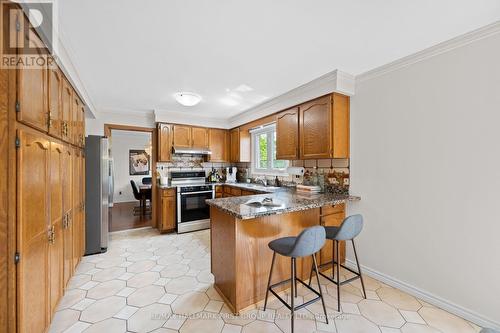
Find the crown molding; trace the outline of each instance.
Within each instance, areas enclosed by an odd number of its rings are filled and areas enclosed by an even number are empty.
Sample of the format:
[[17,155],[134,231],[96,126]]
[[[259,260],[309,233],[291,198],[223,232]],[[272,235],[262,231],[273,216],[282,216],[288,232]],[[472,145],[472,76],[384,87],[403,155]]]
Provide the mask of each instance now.
[[158,109],[154,109],[154,114],[155,122],[175,123],[196,126],[219,128],[230,129],[228,119],[221,118],[207,117],[176,111],[171,111]]
[[266,116],[304,102],[329,93],[336,92],[352,96],[355,90],[355,77],[339,70],[334,70],[320,77],[287,92],[249,109],[235,116],[229,118],[229,129]]
[[357,75],[355,79],[356,83],[360,83],[389,73],[409,66],[433,57],[450,51],[496,34],[500,33],[500,21],[498,21],[493,23],[451,39],[410,55],[368,71],[359,75]]

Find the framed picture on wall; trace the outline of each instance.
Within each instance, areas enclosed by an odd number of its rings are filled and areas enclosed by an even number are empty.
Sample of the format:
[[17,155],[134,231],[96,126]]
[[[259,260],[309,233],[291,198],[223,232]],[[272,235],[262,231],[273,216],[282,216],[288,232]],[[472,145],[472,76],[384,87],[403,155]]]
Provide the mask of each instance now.
[[145,150],[129,150],[129,171],[130,175],[148,175],[150,170],[150,157]]

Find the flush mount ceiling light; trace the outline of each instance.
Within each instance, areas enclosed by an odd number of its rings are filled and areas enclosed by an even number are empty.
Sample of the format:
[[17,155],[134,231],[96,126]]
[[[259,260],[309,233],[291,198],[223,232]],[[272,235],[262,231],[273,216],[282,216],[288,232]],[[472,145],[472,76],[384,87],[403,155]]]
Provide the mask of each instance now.
[[197,94],[190,92],[179,92],[174,95],[174,96],[177,102],[182,105],[185,106],[193,106],[197,104],[201,101],[201,97]]

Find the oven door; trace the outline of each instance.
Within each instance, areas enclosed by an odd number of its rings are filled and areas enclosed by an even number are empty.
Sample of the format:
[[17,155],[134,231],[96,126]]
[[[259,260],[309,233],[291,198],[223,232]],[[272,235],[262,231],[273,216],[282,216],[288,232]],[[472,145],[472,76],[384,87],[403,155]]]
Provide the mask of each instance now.
[[205,220],[210,218],[210,211],[209,207],[206,203],[205,200],[213,198],[213,191],[202,191],[198,192],[190,192],[178,193],[178,204],[179,206],[178,223],[190,222],[192,221]]

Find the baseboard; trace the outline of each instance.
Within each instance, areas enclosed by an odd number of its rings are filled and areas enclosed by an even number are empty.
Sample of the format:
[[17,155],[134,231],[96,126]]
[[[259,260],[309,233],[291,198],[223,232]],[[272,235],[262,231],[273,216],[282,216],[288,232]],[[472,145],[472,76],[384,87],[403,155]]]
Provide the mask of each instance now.
[[[467,320],[474,323],[479,326],[496,329],[500,329],[500,323],[496,322],[477,313],[454,303],[404,282],[368,267],[361,265],[362,272],[367,275],[388,285],[394,287],[403,291],[420,299]],[[346,266],[350,268],[356,269],[356,263],[346,258]]]

